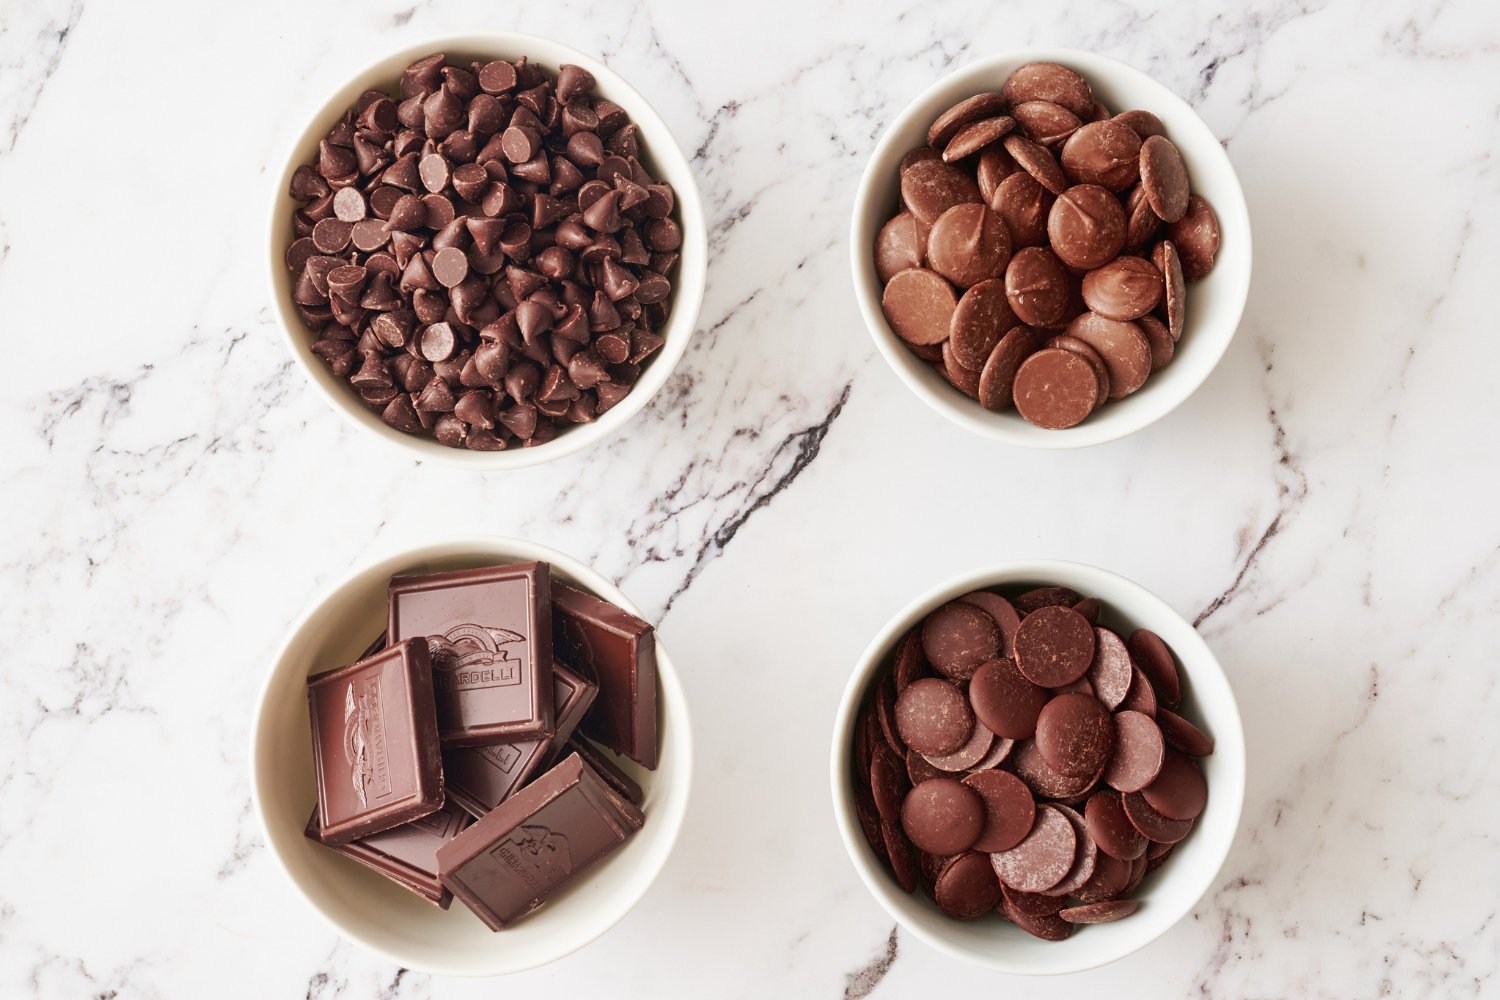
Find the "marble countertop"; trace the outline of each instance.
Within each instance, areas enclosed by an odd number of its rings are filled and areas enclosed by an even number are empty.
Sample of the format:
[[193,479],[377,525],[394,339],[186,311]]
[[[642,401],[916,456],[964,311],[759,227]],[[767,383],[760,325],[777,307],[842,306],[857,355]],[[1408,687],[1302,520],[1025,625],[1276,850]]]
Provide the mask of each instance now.
[[[1500,259],[1500,7],[1475,0],[1432,5],[1274,0],[1180,4],[551,3],[401,0],[237,4],[39,0],[0,8],[0,320],[11,377],[1,405],[0,508],[8,511],[0,554],[0,996],[474,998],[526,987],[552,996],[881,998],[1010,989],[1035,997],[1427,996],[1497,994],[1500,711],[1500,452],[1493,286]],[[692,700],[699,753],[693,799],[678,849],[650,893],[616,929],[571,958],[503,983],[440,980],[396,969],[338,939],[296,898],[266,851],[248,802],[246,747],[253,696],[283,631],[323,587],[369,556],[446,534],[519,534],[566,550],[613,578],[659,622]],[[262,248],[269,183],[311,103],[382,51],[465,28],[531,30],[600,55],[649,97],[691,153],[711,222],[712,265],[698,334],[674,379],[627,432],[582,456],[488,478],[402,460],[334,415],[290,364],[268,307]],[[984,563],[1034,556],[1087,560],[1142,582],[1195,622],[1231,674],[1247,730],[1250,768],[1242,829],[1221,876],[1189,920],[1115,967],[1026,984],[955,964],[900,931],[860,885],[835,833],[824,775],[831,716],[855,657],[884,620],[929,584]],[[1140,66],[1190,101],[1227,144],[1254,217],[1255,279],[1240,334],[1208,383],[1182,409],[1132,438],[1076,454],[1011,450],[952,428],[903,388],[874,350],[853,302],[845,242],[854,184],[883,125],[931,80],[971,58],[1028,44],[1091,48]]]

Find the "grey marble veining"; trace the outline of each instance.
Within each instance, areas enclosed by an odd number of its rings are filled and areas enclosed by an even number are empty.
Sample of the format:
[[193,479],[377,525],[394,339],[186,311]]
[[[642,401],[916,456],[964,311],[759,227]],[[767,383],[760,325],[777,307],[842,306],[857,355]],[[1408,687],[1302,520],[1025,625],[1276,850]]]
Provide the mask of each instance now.
[[[1490,3],[1003,4],[572,2],[530,7],[449,0],[218,5],[49,0],[0,6],[0,313],[11,379],[0,404],[4,654],[0,659],[0,996],[465,998],[514,989],[637,997],[895,997],[1019,989],[1026,996],[1461,996],[1498,994],[1496,769],[1500,587],[1493,274],[1500,259],[1500,12]],[[622,924],[573,958],[500,984],[438,980],[388,966],[339,939],[300,904],[263,847],[248,801],[245,747],[258,682],[285,629],[323,587],[368,556],[439,533],[520,534],[567,550],[614,578],[654,617],[684,674],[700,746],[693,803],[677,851],[651,892]],[[263,245],[270,180],[311,106],[377,52],[466,28],[532,30],[602,56],[648,96],[692,159],[708,212],[712,263],[698,334],[672,381],[625,432],[586,454],[500,478],[396,460],[335,417],[290,364],[266,304]],[[955,965],[894,927],[860,885],[834,834],[823,773],[829,723],[848,670],[870,635],[919,589],[978,564],[1030,556],[1083,559],[1140,580],[1196,623],[1229,670],[1245,718],[1251,765],[1242,830],[1222,875],[1191,917],[1153,945],[1107,970],[1026,984]],[[906,392],[874,350],[853,304],[845,244],[854,186],[883,125],[936,76],[972,58],[1024,44],[1090,47],[1141,67],[1189,100],[1226,144],[1249,199],[1256,242],[1254,289],[1238,338],[1213,376],[1181,410],[1130,439],[1071,455],[1006,450],[949,427]]]

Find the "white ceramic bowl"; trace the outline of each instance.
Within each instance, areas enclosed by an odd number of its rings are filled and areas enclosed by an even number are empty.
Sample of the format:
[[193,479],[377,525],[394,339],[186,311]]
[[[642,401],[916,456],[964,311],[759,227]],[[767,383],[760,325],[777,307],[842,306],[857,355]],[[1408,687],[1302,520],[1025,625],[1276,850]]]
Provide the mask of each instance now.
[[[688,161],[661,117],[637,91],[598,60],[551,40],[519,33],[490,32],[439,37],[390,53],[359,72],[321,104],[289,151],[272,194],[267,251],[272,302],[294,361],[335,410],[358,426],[414,457],[480,471],[497,471],[539,464],[584,449],[614,433],[640,411],[666,382],[685,351],[695,327],[703,295],[707,261],[706,229],[699,192]],[[284,256],[292,237],[291,216],[297,205],[287,192],[295,167],[313,160],[320,140],[360,94],[369,89],[390,90],[408,64],[437,51],[457,60],[525,57],[554,71],[563,62],[581,66],[595,75],[597,94],[622,106],[641,130],[644,164],[653,175],[672,184],[683,235],[680,259],[674,275],[670,317],[660,332],[666,342],[646,366],[630,394],[593,423],[569,427],[545,445],[494,452],[478,452],[445,447],[429,436],[403,433],[385,424],[379,414],[366,407],[346,381],[333,375],[310,348],[316,337],[302,322],[291,297],[295,276],[285,267]]]
[[404,967],[447,975],[492,975],[531,969],[565,956],[603,934],[635,905],[663,867],[683,822],[691,784],[692,752],[688,708],[670,657],[657,638],[661,752],[659,768],[651,773],[620,760],[644,788],[646,824],[626,844],[513,928],[493,934],[458,900],[445,912],[360,865],[304,837],[303,831],[316,802],[305,681],[308,674],[353,661],[385,625],[387,581],[391,575],[533,560],[548,562],[554,575],[635,613],[636,607],[604,577],[562,553],[534,543],[488,536],[443,542],[395,554],[360,568],[331,588],[293,628],[271,666],[257,704],[250,745],[252,801],[271,852],[303,899],[339,933]]
[[[1249,289],[1251,266],[1251,237],[1248,214],[1237,176],[1220,142],[1189,105],[1165,87],[1128,65],[1093,53],[1067,49],[1023,49],[979,60],[936,82],[905,108],[882,136],[866,168],[856,194],[851,236],[851,258],[856,296],[868,328],[880,352],[902,380],[927,404],[959,426],[1002,442],[1036,448],[1069,448],[1097,444],[1123,437],[1159,419],[1187,399],[1207,377],[1226,350],[1238,326]],[[882,287],[874,270],[873,249],[880,227],[895,213],[899,198],[899,162],[909,150],[926,144],[927,128],[942,111],[972,94],[1000,88],[1014,68],[1035,61],[1057,62],[1075,69],[1089,81],[1097,98],[1115,112],[1138,108],[1156,113],[1185,160],[1193,191],[1209,199],[1220,219],[1221,245],[1214,269],[1206,279],[1188,286],[1187,326],[1170,364],[1150,377],[1143,388],[1124,399],[1110,401],[1076,427],[1047,431],[1028,423],[1014,411],[990,412],[949,385],[928,363],[914,355],[890,327],[881,308]]]
[[[846,849],[866,887],[901,925],[934,948],[973,964],[1012,974],[1043,975],[1082,971],[1123,958],[1160,936],[1191,911],[1213,883],[1234,839],[1243,803],[1246,764],[1243,732],[1236,701],[1224,672],[1195,630],[1158,597],[1131,581],[1101,569],[1070,561],[1015,562],[969,573],[928,590],[891,619],[862,654],[842,698],[834,727],[831,761],[831,779],[835,818]],[[982,588],[1024,588],[1049,584],[1065,585],[1105,603],[1103,621],[1118,628],[1146,627],[1158,633],[1176,653],[1182,666],[1185,716],[1201,725],[1216,741],[1215,753],[1201,761],[1209,788],[1208,803],[1193,832],[1175,849],[1168,863],[1149,876],[1136,896],[1143,903],[1137,913],[1115,923],[1081,927],[1065,942],[1042,941],[999,919],[959,922],[944,916],[924,893],[905,894],[865,841],[856,812],[850,775],[854,725],[865,691],[878,672],[889,664],[896,642],[931,610],[961,595]]]

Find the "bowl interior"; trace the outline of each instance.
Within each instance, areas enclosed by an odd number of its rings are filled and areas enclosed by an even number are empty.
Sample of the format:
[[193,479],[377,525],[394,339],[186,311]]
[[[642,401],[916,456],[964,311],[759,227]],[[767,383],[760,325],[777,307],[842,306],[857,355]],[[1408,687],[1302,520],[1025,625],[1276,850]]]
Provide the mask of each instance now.
[[[687,348],[701,304],[706,273],[706,233],[700,199],[691,168],[665,123],[645,99],[610,69],[588,55],[543,38],[511,33],[494,33],[437,38],[393,52],[357,74],[321,105],[292,147],[273,193],[268,250],[273,302],[294,359],[336,410],[383,440],[407,450],[413,457],[478,469],[516,468],[544,462],[578,450],[611,434],[639,411],[665,382]],[[563,62],[585,67],[596,77],[595,93],[622,106],[642,131],[644,167],[673,186],[684,241],[673,281],[672,312],[661,332],[665,342],[643,371],[631,393],[592,424],[571,426],[545,445],[494,452],[475,452],[445,447],[429,437],[406,434],[388,426],[377,413],[365,407],[345,381],[333,375],[310,348],[316,337],[303,323],[291,298],[294,277],[284,264],[284,253],[292,237],[291,216],[297,205],[287,191],[295,167],[313,160],[320,140],[360,94],[369,89],[391,90],[408,64],[432,52],[443,52],[452,60],[526,58],[554,70]]]
[[[1245,765],[1243,734],[1235,699],[1222,669],[1194,629],[1161,600],[1130,581],[1105,571],[1075,563],[1038,562],[973,573],[929,591],[891,620],[863,654],[843,696],[835,728],[831,776],[836,817],[844,844],[867,887],[899,922],[930,945],[971,963],[1014,974],[1053,974],[1079,971],[1122,958],[1158,937],[1189,912],[1212,883],[1230,848],[1239,820],[1244,791]],[[947,601],[976,589],[1020,589],[1051,584],[1066,585],[1105,603],[1102,623],[1118,629],[1152,628],[1170,645],[1181,663],[1184,689],[1182,713],[1216,738],[1215,753],[1201,762],[1209,785],[1209,800],[1192,834],[1176,848],[1167,864],[1146,878],[1136,896],[1142,905],[1131,917],[1115,923],[1081,927],[1065,942],[1044,942],[995,917],[965,922],[950,920],[921,891],[905,894],[867,844],[855,813],[850,775],[854,723],[863,695],[875,676],[890,664],[896,642],[928,612]]]
[[493,934],[458,900],[445,912],[358,864],[305,838],[302,831],[316,803],[305,687],[306,675],[353,661],[385,625],[386,583],[396,572],[425,572],[534,559],[549,561],[553,575],[634,612],[634,606],[599,574],[548,548],[501,538],[431,546],[389,558],[360,570],[338,586],[297,625],[271,669],[263,689],[252,736],[252,794],[272,852],[308,903],[340,932],[405,967],[456,975],[492,974],[529,968],[554,960],[591,941],[619,920],[646,891],[668,856],[684,817],[690,782],[690,740],[684,696],[666,650],[658,646],[661,752],[659,769],[650,773],[621,758],[620,763],[644,788],[647,824],[618,850],[512,929]]
[[[1040,448],[1065,448],[1095,444],[1121,437],[1155,421],[1185,400],[1210,373],[1234,336],[1248,292],[1251,264],[1249,219],[1240,185],[1221,143],[1187,103],[1142,72],[1107,57],[1074,50],[1026,50],[981,60],[952,73],[921,94],[898,116],[880,140],[862,178],[856,200],[850,247],[857,299],[876,344],[898,375],[937,411],[969,430],[1011,443]],[[1031,425],[1013,411],[989,412],[950,386],[931,366],[914,355],[890,328],[881,309],[882,287],[874,270],[873,247],[880,227],[896,212],[899,200],[898,164],[907,151],[926,143],[926,131],[936,116],[958,101],[979,92],[999,89],[1013,69],[1032,61],[1053,61],[1072,67],[1088,79],[1097,98],[1115,112],[1138,108],[1158,114],[1186,162],[1193,191],[1206,197],[1219,215],[1222,244],[1212,274],[1187,289],[1187,326],[1170,364],[1150,377],[1143,388],[1124,399],[1111,401],[1073,429],[1047,430]]]

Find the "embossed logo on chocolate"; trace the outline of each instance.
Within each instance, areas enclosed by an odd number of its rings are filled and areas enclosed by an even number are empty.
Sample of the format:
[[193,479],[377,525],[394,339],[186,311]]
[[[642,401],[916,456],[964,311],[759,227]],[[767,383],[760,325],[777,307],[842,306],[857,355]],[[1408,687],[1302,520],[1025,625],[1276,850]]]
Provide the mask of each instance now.
[[488,760],[504,773],[509,774],[521,757],[521,751],[515,746],[511,744],[499,744],[477,748],[481,756]]
[[539,888],[551,885],[572,871],[571,851],[565,836],[539,824],[531,824],[518,827],[490,852],[491,857],[502,864],[531,888]]
[[357,679],[347,688],[344,713],[343,747],[346,760],[351,765],[351,779],[357,800],[362,808],[368,805],[368,797],[383,798],[392,793],[379,676]]
[[440,692],[449,693],[517,685],[521,683],[521,655],[524,651],[524,645],[513,658],[507,646],[527,642],[524,636],[510,630],[465,623],[454,627],[440,637],[429,637],[428,644],[434,667],[434,679]]

